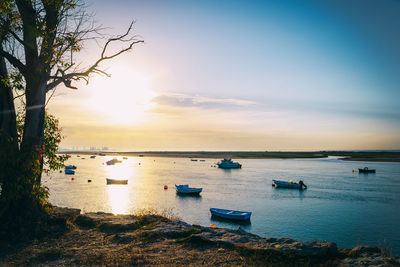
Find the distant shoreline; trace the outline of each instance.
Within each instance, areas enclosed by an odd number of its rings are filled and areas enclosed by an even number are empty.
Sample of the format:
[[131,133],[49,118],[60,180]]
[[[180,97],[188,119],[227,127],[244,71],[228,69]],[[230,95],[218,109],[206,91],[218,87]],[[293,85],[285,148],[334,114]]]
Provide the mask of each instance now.
[[65,151],[58,154],[69,154],[98,155],[102,153],[113,156],[125,156],[148,157],[160,157],[183,158],[211,158],[220,159],[224,158],[245,159],[291,159],[324,158],[331,156],[338,156],[345,157],[340,160],[353,161],[389,162],[400,162],[400,152],[356,152],[340,151],[294,152],[263,152],[241,151],[183,151],[158,151],[136,152],[125,152],[95,151]]

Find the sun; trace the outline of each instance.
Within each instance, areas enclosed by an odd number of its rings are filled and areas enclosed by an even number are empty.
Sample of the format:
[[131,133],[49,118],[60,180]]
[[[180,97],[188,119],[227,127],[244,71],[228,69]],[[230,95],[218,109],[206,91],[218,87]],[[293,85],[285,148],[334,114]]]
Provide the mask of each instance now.
[[147,121],[147,111],[153,107],[151,100],[157,95],[150,89],[150,80],[149,76],[144,74],[133,68],[119,66],[121,67],[112,67],[107,71],[113,75],[110,77],[96,77],[90,84],[90,89],[91,95],[87,100],[87,106],[98,114],[105,121],[109,124],[135,125]]

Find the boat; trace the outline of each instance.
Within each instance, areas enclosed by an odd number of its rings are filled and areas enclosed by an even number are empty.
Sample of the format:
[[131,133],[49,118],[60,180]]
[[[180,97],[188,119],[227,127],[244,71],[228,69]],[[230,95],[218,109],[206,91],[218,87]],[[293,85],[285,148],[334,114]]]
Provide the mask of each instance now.
[[114,165],[115,163],[119,163],[123,162],[117,159],[118,158],[113,158],[113,159],[106,162],[107,165]]
[[179,194],[190,194],[194,195],[196,194],[200,194],[201,191],[202,193],[202,188],[193,188],[186,184],[187,185],[176,185],[175,183],[176,188],[176,192]]
[[291,180],[289,182],[276,180],[272,180],[273,182],[272,186],[273,185],[276,188],[280,187],[285,188],[302,189],[307,189],[307,187],[300,179],[299,183],[296,183]]
[[213,216],[222,217],[220,218],[235,220],[240,220],[242,221],[249,220],[251,216],[252,212],[247,211],[243,211],[231,210],[214,208],[210,208],[210,211]]
[[99,153],[99,156],[106,156],[106,154],[104,153]]
[[205,160],[200,160],[200,162],[205,162]]
[[75,174],[75,171],[71,169],[66,169],[64,170],[65,174]]
[[233,162],[231,159],[225,158],[218,163],[217,164],[219,168],[227,169],[236,168],[241,168],[242,166],[241,164],[237,162]]
[[191,161],[199,161],[196,159],[191,159]]
[[128,180],[126,178],[125,180],[119,179],[114,179],[106,178],[107,185],[108,184],[128,184]]
[[91,158],[95,158],[97,156],[93,155],[91,156],[89,157]]
[[370,169],[367,167],[363,167],[365,168],[361,168],[357,169],[359,170],[359,173],[375,173],[376,171],[376,169]]
[[129,158],[125,157],[123,157],[124,160],[125,158],[125,160]]
[[74,165],[68,165],[64,167],[66,168],[64,169],[72,169],[70,170],[75,169],[78,168]]

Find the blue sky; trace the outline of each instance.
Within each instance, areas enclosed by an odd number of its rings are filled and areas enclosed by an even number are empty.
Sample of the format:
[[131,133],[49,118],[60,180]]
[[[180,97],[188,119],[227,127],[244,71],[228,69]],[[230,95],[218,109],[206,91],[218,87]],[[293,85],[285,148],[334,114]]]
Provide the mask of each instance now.
[[[109,28],[108,33],[122,33],[132,19],[136,20],[135,31],[143,37],[145,44],[136,46],[133,52],[105,65],[113,75],[109,82],[127,89],[137,107],[114,100],[121,113],[114,113],[115,118],[103,121],[92,105],[84,104],[81,98],[90,98],[92,94],[107,94],[107,88],[101,89],[106,78],[95,78],[93,83],[77,92],[64,91],[74,104],[63,105],[61,96],[54,101],[54,112],[60,116],[67,134],[66,146],[108,145],[117,149],[139,150],[288,150],[353,149],[400,149],[400,143],[400,74],[400,2],[392,0],[375,1],[203,1],[91,1],[89,9],[96,14],[96,20]],[[65,109],[81,110],[82,121],[63,115]],[[141,114],[141,120],[124,119],[122,114]],[[91,47],[87,51],[87,58],[94,58],[97,50]],[[106,133],[99,135],[97,129],[102,126],[107,127]],[[122,118],[118,123],[109,123],[117,118]],[[108,110],[113,110],[112,98],[110,104]],[[77,128],[86,134],[77,134]],[[114,140],[118,134],[125,137]]]

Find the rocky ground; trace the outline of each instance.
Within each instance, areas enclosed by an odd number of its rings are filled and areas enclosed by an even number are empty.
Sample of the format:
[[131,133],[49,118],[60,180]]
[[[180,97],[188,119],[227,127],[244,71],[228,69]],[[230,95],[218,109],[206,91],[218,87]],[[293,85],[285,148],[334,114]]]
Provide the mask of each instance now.
[[400,259],[391,257],[388,252],[376,247],[358,246],[352,249],[345,249],[337,248],[336,244],[331,242],[301,242],[286,238],[264,238],[248,233],[240,228],[236,230],[206,227],[191,225],[181,221],[168,219],[158,215],[115,215],[104,213],[91,213],[81,214],[78,209],[56,208],[53,215],[60,221],[64,221],[67,230],[62,233],[46,236],[39,240],[35,240],[21,244],[3,244],[0,254],[0,266],[15,266],[19,265],[44,266],[139,266],[143,265],[184,266],[297,266],[400,266]]

